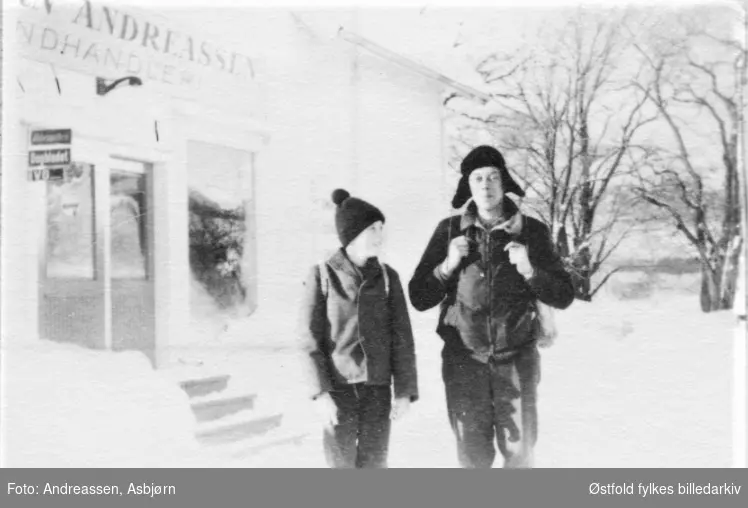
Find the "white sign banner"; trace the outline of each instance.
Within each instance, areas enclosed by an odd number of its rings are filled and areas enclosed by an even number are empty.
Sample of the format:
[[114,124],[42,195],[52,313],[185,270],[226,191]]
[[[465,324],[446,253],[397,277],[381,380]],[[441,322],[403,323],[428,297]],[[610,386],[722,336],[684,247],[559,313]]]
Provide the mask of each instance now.
[[169,20],[155,13],[124,6],[110,6],[93,0],[15,0],[21,9],[17,10],[16,27],[16,39],[22,56],[39,61],[56,64],[80,72],[109,79],[136,76],[144,81],[154,81],[176,89],[211,91],[240,87],[248,91],[255,83],[255,67],[253,59],[246,55],[220,46],[170,26]]

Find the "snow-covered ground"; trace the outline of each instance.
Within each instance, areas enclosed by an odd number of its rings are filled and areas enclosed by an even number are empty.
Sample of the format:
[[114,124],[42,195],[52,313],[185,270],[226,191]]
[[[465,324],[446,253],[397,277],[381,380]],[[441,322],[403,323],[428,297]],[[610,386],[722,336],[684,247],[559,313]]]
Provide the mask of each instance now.
[[[729,467],[731,458],[731,383],[734,316],[730,313],[702,314],[693,290],[693,277],[661,277],[653,284],[651,277],[621,276],[592,303],[575,302],[569,310],[555,314],[561,335],[553,347],[543,351],[542,378],[540,389],[540,435],[536,456],[536,467]],[[298,388],[302,380],[297,356],[279,346],[277,335],[260,350],[250,351],[238,343],[224,352],[212,350],[212,361],[240,374],[241,382],[257,386],[287,411],[286,422],[310,429],[313,437],[301,448],[270,450],[254,460],[243,460],[242,465],[254,467],[324,467],[318,431],[309,402],[304,401]],[[455,445],[447,422],[440,368],[440,339],[434,334],[436,315],[432,312],[411,315],[416,335],[421,397],[406,419],[393,427],[390,467],[456,467]],[[242,344],[253,343],[253,336],[242,334]]]
[[[618,291],[615,284],[592,304],[576,302],[569,310],[556,314],[561,335],[552,349],[544,350],[540,394],[540,435],[536,456],[537,467],[730,467],[731,451],[732,313],[701,314],[696,295],[681,288],[657,289],[643,299]],[[270,449],[253,458],[226,460],[195,444],[194,423],[185,394],[176,386],[168,372],[155,372],[139,353],[106,353],[46,342],[31,343],[27,348],[4,349],[2,426],[4,434],[3,465],[39,467],[145,467],[149,466],[208,467],[324,467],[319,432],[311,404],[303,397],[300,356],[292,347],[294,337],[281,338],[243,327],[240,334],[192,352],[203,359],[207,369],[232,373],[231,390],[258,392],[258,411],[283,410],[285,427],[307,429],[312,435],[303,445]],[[416,335],[421,397],[407,417],[394,425],[389,466],[431,468],[456,467],[454,444],[446,418],[443,387],[440,371],[440,340],[434,333],[435,313],[411,314]]]
[[555,347],[544,354],[541,390],[541,438],[538,448],[538,465],[550,467],[729,467],[731,455],[731,359],[734,317],[728,312],[706,316],[699,311],[697,298],[663,291],[646,300],[621,303],[604,299],[592,305],[578,304],[558,318],[563,335]]
[[2,465],[10,467],[144,467],[177,466],[198,448],[193,436],[194,431],[186,395],[178,386],[154,371],[144,355],[134,352],[117,353],[88,350],[78,346],[35,341],[23,346],[3,344],[3,359],[2,428],[3,432]]

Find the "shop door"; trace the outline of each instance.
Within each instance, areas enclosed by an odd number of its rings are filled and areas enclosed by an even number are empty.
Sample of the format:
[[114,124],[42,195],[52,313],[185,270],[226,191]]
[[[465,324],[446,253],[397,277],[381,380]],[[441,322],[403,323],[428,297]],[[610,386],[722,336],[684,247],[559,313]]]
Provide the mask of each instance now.
[[80,138],[73,133],[72,165],[63,179],[46,181],[47,216],[43,238],[44,248],[41,265],[41,335],[50,340],[75,343],[94,348],[118,350],[138,349],[154,359],[155,335],[153,267],[152,165],[146,162],[128,159],[114,145]]

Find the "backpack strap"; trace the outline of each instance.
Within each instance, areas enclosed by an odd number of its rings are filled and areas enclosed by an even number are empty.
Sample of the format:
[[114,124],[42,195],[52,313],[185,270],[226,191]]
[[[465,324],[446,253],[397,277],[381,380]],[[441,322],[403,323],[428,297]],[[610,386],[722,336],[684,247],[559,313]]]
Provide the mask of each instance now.
[[320,274],[320,288],[325,298],[327,298],[329,289],[329,284],[327,268],[325,261],[319,263],[318,267]]
[[387,296],[389,296],[390,288],[390,283],[389,276],[387,270],[387,265],[379,261],[380,266],[382,270],[385,286],[385,292]]

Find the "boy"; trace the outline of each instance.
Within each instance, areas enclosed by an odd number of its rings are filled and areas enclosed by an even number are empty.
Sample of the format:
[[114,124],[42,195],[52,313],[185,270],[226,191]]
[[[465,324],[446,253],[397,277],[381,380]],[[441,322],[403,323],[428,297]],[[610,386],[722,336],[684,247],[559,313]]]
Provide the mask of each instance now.
[[[381,211],[369,203],[351,196],[344,189],[336,189],[331,196],[337,207],[335,217],[341,248],[325,262],[313,268],[306,283],[300,327],[309,370],[310,394],[325,418],[323,445],[328,466],[332,468],[386,468],[390,433],[390,420],[402,417],[418,396],[414,343],[404,292],[397,272],[379,261],[385,218]],[[395,403],[391,401],[393,384]]]

